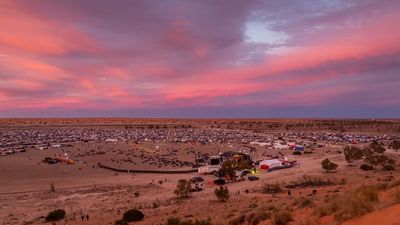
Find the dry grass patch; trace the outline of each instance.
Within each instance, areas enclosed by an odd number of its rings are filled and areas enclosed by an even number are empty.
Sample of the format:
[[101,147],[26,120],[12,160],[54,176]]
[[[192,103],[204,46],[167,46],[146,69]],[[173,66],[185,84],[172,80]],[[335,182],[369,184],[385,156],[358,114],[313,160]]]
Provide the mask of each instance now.
[[282,192],[283,190],[281,186],[282,185],[278,183],[272,184],[264,183],[262,187],[262,193],[267,194],[273,194]]
[[303,208],[310,207],[314,206],[314,203],[312,199],[304,197],[299,197],[301,198],[297,198],[294,202],[294,205],[298,206],[299,208]]
[[314,216],[310,216],[308,217],[307,217],[300,221],[299,222],[298,224],[301,225],[321,225],[319,218]]
[[315,213],[320,217],[327,215],[334,214],[337,221],[344,221],[353,218],[359,217],[368,213],[372,212],[374,209],[374,205],[379,201],[378,194],[380,187],[376,186],[363,186],[353,191],[351,191],[342,196],[335,198],[331,199],[328,203],[323,206],[316,208]]
[[334,185],[338,184],[338,182],[334,180],[327,178],[316,176],[306,176],[306,175],[296,181],[292,182],[284,187],[289,188],[299,188],[314,187],[327,186]]
[[287,225],[289,222],[293,221],[293,217],[291,211],[287,208],[280,208],[272,213],[272,215],[271,219],[272,225]]
[[396,203],[400,203],[400,188],[397,188],[394,193],[395,204]]
[[258,225],[260,222],[271,218],[271,212],[260,209],[259,209],[254,212],[252,212],[248,214],[241,214],[240,216],[233,218],[235,219],[230,220],[228,224],[231,225],[239,225],[243,224],[254,225]]

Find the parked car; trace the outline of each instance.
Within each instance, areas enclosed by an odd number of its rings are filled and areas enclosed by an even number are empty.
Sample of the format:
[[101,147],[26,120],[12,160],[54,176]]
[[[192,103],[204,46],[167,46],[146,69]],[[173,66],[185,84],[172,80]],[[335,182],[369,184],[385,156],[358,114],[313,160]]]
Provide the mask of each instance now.
[[255,176],[248,176],[248,180],[251,181],[256,181],[260,179],[259,177]]

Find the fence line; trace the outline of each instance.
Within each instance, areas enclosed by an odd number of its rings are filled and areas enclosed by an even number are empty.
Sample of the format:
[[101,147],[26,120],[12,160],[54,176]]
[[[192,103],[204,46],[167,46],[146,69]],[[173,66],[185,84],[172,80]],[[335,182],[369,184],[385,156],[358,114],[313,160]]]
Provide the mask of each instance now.
[[195,173],[199,171],[197,169],[185,170],[172,170],[168,171],[162,170],[146,170],[128,169],[121,169],[115,168],[108,166],[103,165],[100,163],[99,162],[98,167],[106,169],[117,172],[134,173],[149,173],[168,174],[178,174]]

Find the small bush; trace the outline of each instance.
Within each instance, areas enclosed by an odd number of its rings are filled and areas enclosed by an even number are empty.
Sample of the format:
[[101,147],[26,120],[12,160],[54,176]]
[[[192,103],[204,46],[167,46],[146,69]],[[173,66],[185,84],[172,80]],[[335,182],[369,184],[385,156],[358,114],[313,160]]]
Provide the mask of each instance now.
[[302,155],[302,152],[298,151],[295,151],[291,154],[296,155]]
[[253,208],[253,209],[258,207],[259,206],[255,203],[252,203],[249,207],[249,208]]
[[252,213],[246,216],[246,218],[247,224],[252,225],[257,225],[262,221],[266,220],[266,219],[270,218],[270,214],[263,212],[259,212],[261,213]]
[[362,170],[367,171],[374,170],[374,167],[371,166],[367,164],[363,164],[360,166],[360,170],[361,168]]
[[127,221],[128,222],[139,221],[143,220],[144,216],[144,215],[140,210],[136,209],[132,209],[127,211],[123,214],[123,220]]
[[46,218],[46,221],[56,221],[60,220],[64,218],[66,213],[64,209],[59,209],[49,212]]
[[114,225],[129,225],[127,221],[123,220],[119,220],[115,221]]
[[308,198],[305,197],[301,197],[295,200],[295,205],[296,205],[301,208],[304,208],[313,206],[314,204],[312,200]]
[[230,197],[229,191],[227,187],[220,186],[219,188],[216,188],[214,192],[216,196],[219,199],[217,200],[223,201],[227,201]]
[[388,164],[383,166],[383,170],[387,171],[391,171],[395,170],[395,166],[393,165]]
[[177,217],[171,217],[167,219],[166,225],[180,225],[181,219]]
[[290,211],[286,209],[282,209],[275,211],[272,215],[272,225],[286,225],[293,220],[293,219],[292,215]]
[[396,151],[400,149],[400,140],[396,140],[392,141],[389,145],[392,149],[396,150]]
[[321,162],[321,164],[322,168],[326,170],[326,172],[329,172],[333,170],[337,170],[335,169],[339,166],[337,164],[332,162],[327,158]]
[[262,187],[262,193],[267,194],[272,194],[279,193],[283,191],[280,184],[278,183],[272,184],[264,183],[264,185]]

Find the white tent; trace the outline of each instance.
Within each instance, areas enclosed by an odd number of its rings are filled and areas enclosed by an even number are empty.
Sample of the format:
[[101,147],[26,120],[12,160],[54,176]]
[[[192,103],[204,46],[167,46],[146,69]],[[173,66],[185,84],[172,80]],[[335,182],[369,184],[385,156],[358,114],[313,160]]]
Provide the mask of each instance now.
[[277,159],[267,159],[269,160],[264,160],[259,163],[259,168],[262,169],[270,169],[276,167],[282,166],[282,161]]

